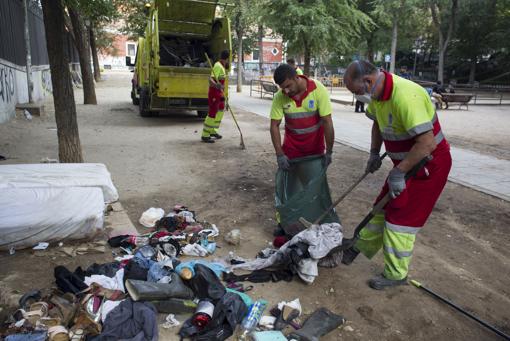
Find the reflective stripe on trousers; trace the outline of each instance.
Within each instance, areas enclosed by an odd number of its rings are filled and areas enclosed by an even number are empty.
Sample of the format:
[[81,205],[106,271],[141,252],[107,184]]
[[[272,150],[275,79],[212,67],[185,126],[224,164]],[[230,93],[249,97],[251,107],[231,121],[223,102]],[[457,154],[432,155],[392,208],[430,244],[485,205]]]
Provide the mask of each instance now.
[[411,259],[416,235],[420,228],[397,225],[385,222],[383,212],[374,216],[367,225],[360,233],[360,237],[355,246],[361,252],[369,259],[376,255],[379,250],[383,248],[385,268],[384,269],[384,276],[389,279],[399,280],[406,277]]
[[224,111],[218,111],[216,114],[215,118],[210,117],[209,115],[205,117],[202,135],[202,137],[210,137],[211,134],[217,134],[224,114]]

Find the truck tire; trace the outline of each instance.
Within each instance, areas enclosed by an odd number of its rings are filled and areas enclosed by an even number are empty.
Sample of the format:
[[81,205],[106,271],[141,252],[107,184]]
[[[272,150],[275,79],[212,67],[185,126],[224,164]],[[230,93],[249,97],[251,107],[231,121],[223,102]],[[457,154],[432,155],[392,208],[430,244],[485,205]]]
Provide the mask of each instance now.
[[208,111],[204,111],[198,110],[197,112],[197,116],[200,118],[204,118],[208,115]]
[[139,105],[139,99],[140,98],[136,97],[136,91],[134,87],[135,86],[132,86],[131,97],[133,105]]
[[139,103],[139,112],[140,116],[145,117],[150,117],[151,113],[149,109],[149,103],[150,99],[148,91],[146,88],[142,88],[140,92]]

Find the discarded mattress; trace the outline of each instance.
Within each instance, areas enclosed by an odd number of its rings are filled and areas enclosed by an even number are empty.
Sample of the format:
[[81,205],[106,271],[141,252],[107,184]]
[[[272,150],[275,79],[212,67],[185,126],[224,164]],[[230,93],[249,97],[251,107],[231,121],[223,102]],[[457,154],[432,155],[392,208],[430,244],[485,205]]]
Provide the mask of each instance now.
[[117,190],[113,184],[111,179],[111,175],[104,164],[88,163],[52,163],[48,164],[22,164],[0,165],[0,191],[10,188],[32,188],[45,187],[49,188],[62,187],[97,187],[101,189],[104,197],[105,202],[110,203],[118,200],[119,196]]
[[95,187],[72,187],[58,188],[41,187],[37,188],[9,188],[0,190],[0,250],[6,250],[12,246],[18,249],[35,246],[38,242],[54,242],[66,239],[75,239],[90,238],[103,228],[103,214],[105,206],[102,189]]

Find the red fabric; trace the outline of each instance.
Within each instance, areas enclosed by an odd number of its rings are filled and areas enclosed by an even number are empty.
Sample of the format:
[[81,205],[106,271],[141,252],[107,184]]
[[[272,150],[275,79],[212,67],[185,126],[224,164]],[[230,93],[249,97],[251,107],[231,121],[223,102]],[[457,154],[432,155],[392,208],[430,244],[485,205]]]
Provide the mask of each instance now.
[[[209,106],[208,116],[212,118],[215,118],[218,111],[223,110],[224,110],[225,106],[225,98],[222,90],[220,90],[214,87],[210,86],[209,88],[208,97],[208,108]],[[225,84],[225,80],[219,80],[219,82],[223,85]]]
[[393,79],[392,74],[387,72],[383,70],[382,72],[385,74],[385,78],[384,85],[383,93],[380,99],[380,101],[386,101],[390,99],[392,94],[393,88]]
[[[385,220],[390,223],[398,225],[413,227],[423,227],[429,216],[447,181],[448,175],[451,169],[452,161],[449,148],[442,148],[433,152],[433,159],[429,162],[420,170],[416,176],[408,180],[406,184],[406,189],[396,198],[390,201],[385,207]],[[388,191],[388,185],[386,181],[376,201],[379,201]]]
[[273,246],[277,248],[279,248],[285,244],[288,240],[287,237],[283,236],[278,236],[274,238],[273,242]]
[[[305,134],[295,134],[289,129],[302,129],[314,126],[321,121],[319,113],[312,117],[289,119],[289,115],[285,115],[285,133],[282,148],[285,154],[289,159],[293,159],[313,155],[319,155],[324,154],[325,149],[324,134],[324,129],[321,125],[317,131]],[[301,107],[304,99],[317,88],[315,82],[305,76],[301,75],[299,77],[307,80],[307,87],[304,93],[298,97],[291,97],[296,104],[297,107]]]

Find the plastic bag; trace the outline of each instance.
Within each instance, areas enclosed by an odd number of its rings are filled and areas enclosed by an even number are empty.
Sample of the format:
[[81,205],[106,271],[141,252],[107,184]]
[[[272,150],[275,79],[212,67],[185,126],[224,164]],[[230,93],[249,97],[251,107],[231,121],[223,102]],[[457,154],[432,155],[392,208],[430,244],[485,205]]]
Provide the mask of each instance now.
[[[279,217],[279,222],[287,234],[293,236],[305,229],[299,221],[299,217],[303,217],[311,222],[315,221],[319,216],[331,206],[332,202],[326,174],[327,168],[323,166],[322,156],[317,156],[291,160],[291,171],[286,171],[279,169],[276,174],[275,187],[275,201],[277,213]],[[333,209],[320,223],[340,222],[339,218]]]

